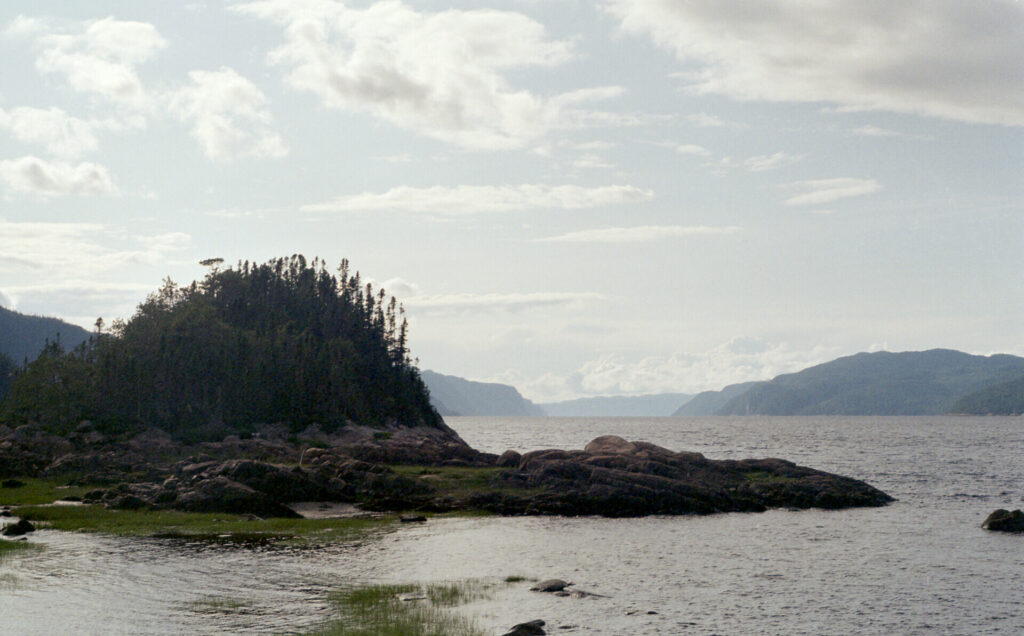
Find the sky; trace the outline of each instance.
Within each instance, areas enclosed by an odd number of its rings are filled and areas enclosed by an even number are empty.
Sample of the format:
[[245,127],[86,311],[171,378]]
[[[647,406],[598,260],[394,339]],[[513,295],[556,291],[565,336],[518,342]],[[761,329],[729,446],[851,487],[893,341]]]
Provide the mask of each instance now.
[[90,328],[97,318],[124,318],[167,277],[184,284],[204,276],[203,258],[258,262],[298,253],[351,266],[404,304],[410,323],[410,345],[422,368],[478,380],[510,383],[538,403],[587,396],[701,391],[793,371],[859,351],[949,348],[980,354],[1024,352],[1024,3],[1016,0],[865,2],[810,0],[493,0],[487,2],[272,0],[250,2],[70,1],[4,1],[0,10],[0,305],[25,313],[57,316]]

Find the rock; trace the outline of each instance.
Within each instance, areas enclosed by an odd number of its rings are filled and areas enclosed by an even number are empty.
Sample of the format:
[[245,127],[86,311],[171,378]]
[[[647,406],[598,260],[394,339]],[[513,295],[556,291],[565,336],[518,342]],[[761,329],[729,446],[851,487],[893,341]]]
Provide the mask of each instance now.
[[11,489],[24,487],[25,483],[17,479],[7,479],[0,482],[0,486],[4,488],[11,488]]
[[1024,512],[1018,509],[1011,512],[1004,509],[998,509],[990,514],[982,524],[983,528],[991,531],[995,531],[1015,533],[1024,533]]
[[268,496],[240,483],[221,475],[208,479],[201,479],[189,490],[179,493],[174,508],[194,512],[222,512],[234,514],[253,514],[263,518],[274,517],[299,518],[295,511],[275,501]]
[[20,536],[35,531],[35,527],[32,523],[25,519],[21,519],[17,522],[6,526],[3,531],[3,536],[13,537],[14,536]]
[[13,516],[11,512],[8,510],[0,510],[0,517],[9,517]]
[[499,456],[496,462],[496,466],[501,467],[509,467],[513,468],[518,467],[521,460],[521,454],[514,450],[507,450]]
[[419,523],[426,522],[427,518],[421,515],[403,515],[398,518],[401,523]]
[[510,631],[505,633],[503,636],[543,636],[547,633],[543,628],[545,621],[538,619],[532,621],[521,623],[514,626]]
[[531,587],[529,591],[546,592],[550,593],[562,591],[566,587],[571,584],[563,580],[557,579],[549,579],[540,582]]

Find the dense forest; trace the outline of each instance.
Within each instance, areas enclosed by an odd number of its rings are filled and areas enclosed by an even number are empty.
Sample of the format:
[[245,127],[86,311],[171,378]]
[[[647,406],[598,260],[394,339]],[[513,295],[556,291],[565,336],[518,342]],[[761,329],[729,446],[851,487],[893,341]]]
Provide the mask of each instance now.
[[986,388],[961,398],[952,408],[952,412],[960,414],[999,415],[1019,415],[1024,414],[1024,376],[1015,380],[995,386]]
[[49,343],[35,361],[16,373],[7,398],[0,405],[0,421],[12,425],[35,423],[55,433],[66,433],[84,419],[111,431],[155,424],[182,439],[212,439],[228,433],[246,434],[262,423],[283,423],[295,432],[315,423],[329,431],[350,422],[378,426],[388,423],[437,426],[441,423],[407,348],[407,321],[395,299],[365,283],[343,260],[335,275],[318,259],[309,264],[301,255],[260,264],[240,263],[234,268],[220,269],[220,258],[202,262],[212,269],[202,281],[183,287],[169,280],[141,304],[128,322],[116,321],[107,330],[99,318],[96,333],[84,343],[66,352],[57,341]]

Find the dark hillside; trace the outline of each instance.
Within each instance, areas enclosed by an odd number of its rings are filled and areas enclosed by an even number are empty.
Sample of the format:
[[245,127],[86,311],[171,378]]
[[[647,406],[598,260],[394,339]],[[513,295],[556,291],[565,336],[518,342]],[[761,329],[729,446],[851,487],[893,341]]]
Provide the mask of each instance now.
[[544,410],[525,398],[512,386],[503,384],[472,381],[456,376],[441,374],[425,369],[421,374],[429,390],[432,402],[439,411],[446,415],[485,416],[544,416]]
[[281,423],[295,432],[315,423],[329,432],[349,422],[378,426],[389,424],[443,426],[408,355],[406,323],[394,298],[361,283],[359,273],[350,274],[346,260],[335,276],[317,259],[310,266],[302,256],[293,256],[258,265],[242,264],[220,271],[216,262],[206,279],[181,288],[169,280],[138,307],[132,319],[68,352],[52,345],[16,379],[0,415],[7,424],[39,423],[52,432],[63,433],[87,419],[109,430],[156,425],[181,438],[213,438],[231,433],[245,434],[261,423]]
[[888,352],[860,353],[806,369],[797,373],[781,375],[766,383],[760,383],[730,400],[716,412],[721,415],[811,415],[834,414],[859,415],[920,415],[948,413],[960,397],[1024,373],[1024,358],[1006,355],[978,356],[950,350],[936,349],[927,351],[892,353]]
[[953,405],[951,412],[959,414],[994,415],[1024,415],[1024,376],[1011,381],[987,388],[965,396],[960,399]]
[[89,338],[89,332],[79,326],[70,324],[56,318],[26,315],[0,307],[0,353],[6,354],[19,364],[26,359],[32,360],[40,353],[47,341],[60,340],[63,345],[71,349]]

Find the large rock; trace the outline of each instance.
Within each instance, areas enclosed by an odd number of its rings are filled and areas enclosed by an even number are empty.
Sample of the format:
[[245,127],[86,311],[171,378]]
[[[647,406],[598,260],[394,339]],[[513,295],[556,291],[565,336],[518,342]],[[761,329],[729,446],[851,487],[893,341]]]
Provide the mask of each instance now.
[[1004,509],[998,509],[990,514],[983,523],[982,527],[988,530],[995,531],[1015,533],[1024,533],[1024,513],[1020,510],[1009,511]]
[[515,625],[510,631],[501,636],[543,636],[547,633],[543,628],[545,621],[538,619]]
[[509,491],[501,495],[480,496],[475,502],[478,506],[506,514],[541,514],[596,515],[617,517],[659,514],[702,514],[737,511],[762,511],[769,507],[828,508],[883,505],[892,500],[888,495],[860,481],[806,468],[778,459],[731,461],[712,461],[695,452],[676,452],[645,442],[629,442],[617,436],[604,436],[593,440],[583,451],[543,450],[523,454],[517,469],[503,475]]
[[35,527],[32,523],[25,519],[20,519],[19,521],[13,524],[7,525],[4,529],[2,534],[9,537],[16,536],[20,536],[35,531]]
[[275,501],[267,495],[221,475],[207,479],[199,480],[194,487],[179,494],[174,504],[174,508],[194,512],[221,512],[235,514],[250,514],[262,517],[281,517],[296,518],[300,516],[293,510]]

